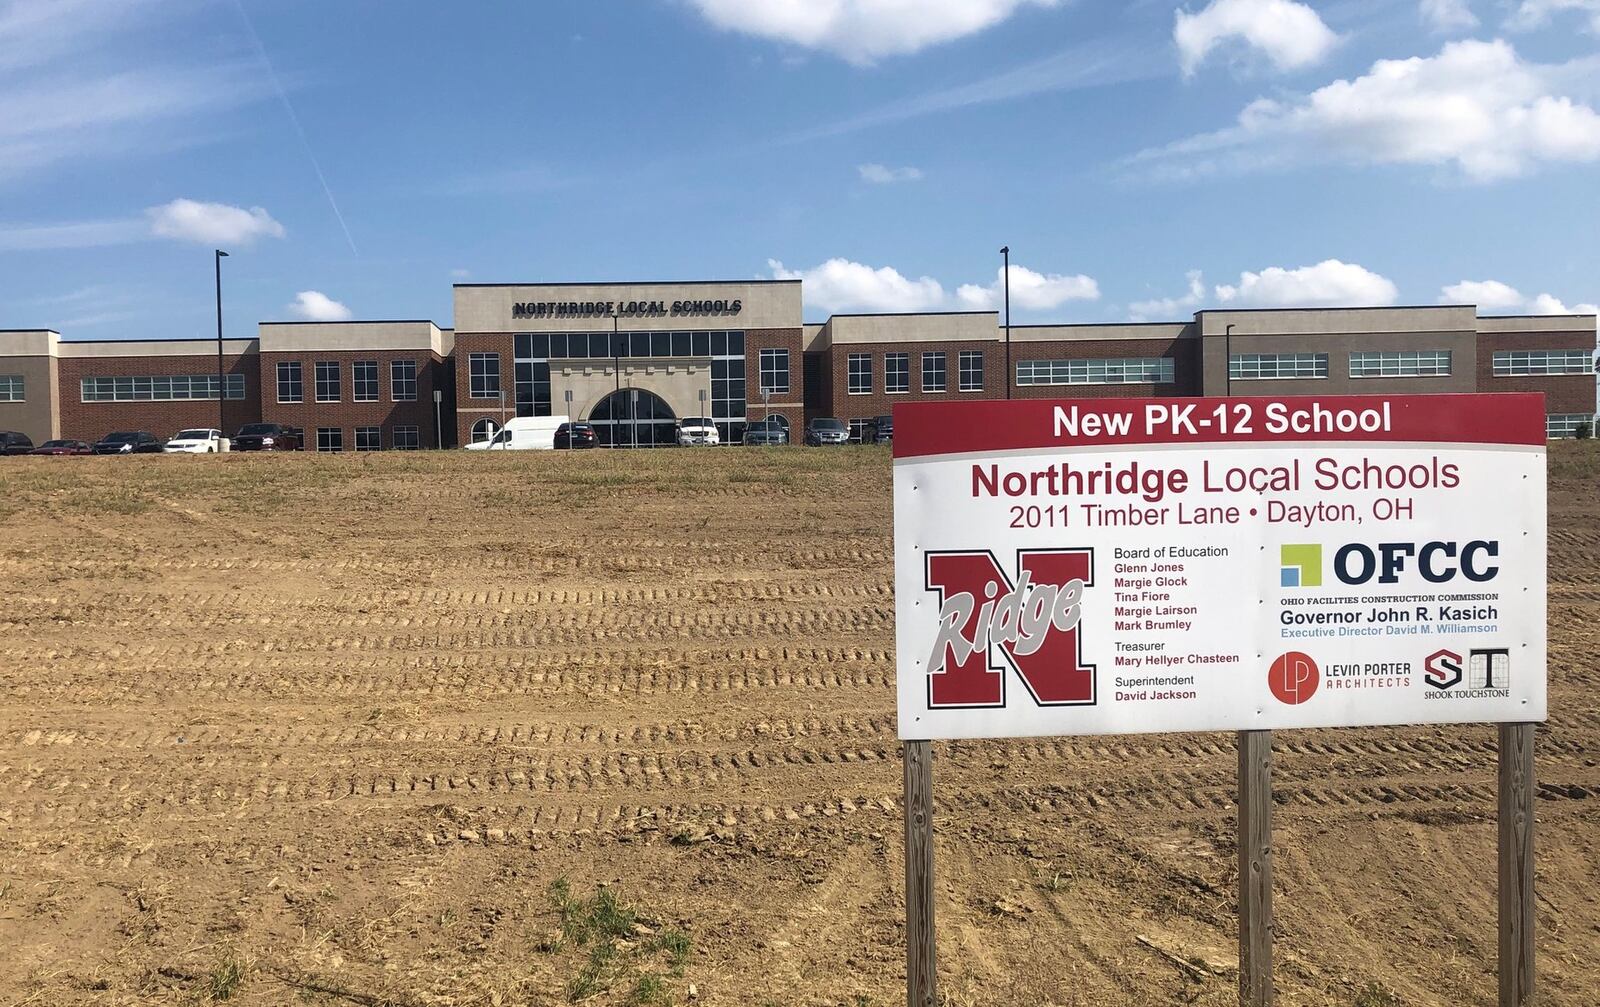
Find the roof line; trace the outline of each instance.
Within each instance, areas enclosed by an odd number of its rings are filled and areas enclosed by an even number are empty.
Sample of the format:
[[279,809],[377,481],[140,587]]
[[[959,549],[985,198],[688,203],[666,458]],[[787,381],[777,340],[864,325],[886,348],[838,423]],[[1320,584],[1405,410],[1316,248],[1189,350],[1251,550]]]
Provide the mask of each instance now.
[[835,318],[878,317],[906,317],[910,318],[923,317],[980,315],[998,315],[998,310],[951,311],[917,312],[873,312],[837,313],[830,315],[830,319]]
[[308,325],[345,325],[368,324],[428,324],[438,326],[432,319],[352,319],[341,321],[263,321],[256,323],[261,326]]

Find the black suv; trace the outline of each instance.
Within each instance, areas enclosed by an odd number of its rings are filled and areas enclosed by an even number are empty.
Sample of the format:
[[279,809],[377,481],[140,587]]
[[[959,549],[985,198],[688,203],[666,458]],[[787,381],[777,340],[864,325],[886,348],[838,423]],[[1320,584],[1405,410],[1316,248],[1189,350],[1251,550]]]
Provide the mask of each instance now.
[[297,451],[303,447],[303,435],[299,429],[276,423],[253,423],[242,426],[233,440],[232,447],[234,451]]
[[893,444],[893,423],[892,416],[885,415],[872,418],[864,432],[863,439],[864,443],[887,444]]
[[0,455],[23,455],[30,454],[34,448],[33,442],[27,435],[19,432],[5,431],[0,431]]
[[146,431],[121,431],[108,434],[92,446],[92,453],[98,455],[141,453],[163,453],[165,442]]

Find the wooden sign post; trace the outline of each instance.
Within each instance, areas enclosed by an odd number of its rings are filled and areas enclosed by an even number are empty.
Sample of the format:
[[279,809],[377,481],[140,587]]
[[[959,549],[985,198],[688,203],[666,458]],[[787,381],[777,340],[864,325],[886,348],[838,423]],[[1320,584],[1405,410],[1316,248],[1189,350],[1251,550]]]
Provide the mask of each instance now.
[[1237,847],[1239,879],[1239,986],[1241,1007],[1270,1007],[1274,998],[1272,966],[1273,942],[1273,912],[1272,903],[1273,857],[1271,830],[1272,799],[1270,777],[1272,732],[1268,731],[1238,731],[1238,770]]
[[1499,726],[1498,787],[1498,906],[1499,925],[1498,958],[1500,1007],[1521,1007],[1534,1001],[1534,974],[1534,856],[1533,847],[1534,741],[1535,725],[1531,723],[1507,723]]
[[930,741],[914,740],[903,742],[905,821],[906,922],[908,1007],[935,1007],[937,979],[934,912],[932,750]]

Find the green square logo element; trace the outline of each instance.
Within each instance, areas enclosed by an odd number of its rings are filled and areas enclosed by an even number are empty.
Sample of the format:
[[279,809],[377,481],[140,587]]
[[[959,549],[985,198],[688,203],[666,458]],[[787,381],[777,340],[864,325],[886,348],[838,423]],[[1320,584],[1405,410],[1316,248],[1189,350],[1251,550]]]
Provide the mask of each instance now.
[[1298,545],[1282,545],[1281,550],[1281,586],[1286,588],[1293,587],[1305,588],[1322,586],[1322,546],[1318,544],[1302,544]]

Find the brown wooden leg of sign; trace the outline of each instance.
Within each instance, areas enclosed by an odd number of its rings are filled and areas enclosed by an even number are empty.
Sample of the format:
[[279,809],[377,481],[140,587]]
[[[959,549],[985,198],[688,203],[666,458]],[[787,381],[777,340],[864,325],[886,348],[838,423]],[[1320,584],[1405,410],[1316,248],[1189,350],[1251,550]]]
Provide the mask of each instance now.
[[905,822],[906,917],[908,1005],[912,1007],[934,1007],[936,994],[936,949],[934,923],[932,749],[929,741],[905,741],[903,747]]
[[1270,773],[1272,732],[1268,731],[1242,731],[1238,733],[1238,806],[1239,908],[1239,986],[1241,1007],[1270,1007],[1274,1000],[1272,965],[1273,917],[1272,900],[1271,792]]
[[1500,724],[1499,729],[1498,791],[1498,819],[1499,1007],[1521,1007],[1533,1003],[1535,986],[1534,955],[1534,869],[1533,836],[1534,747],[1535,725],[1530,723]]

